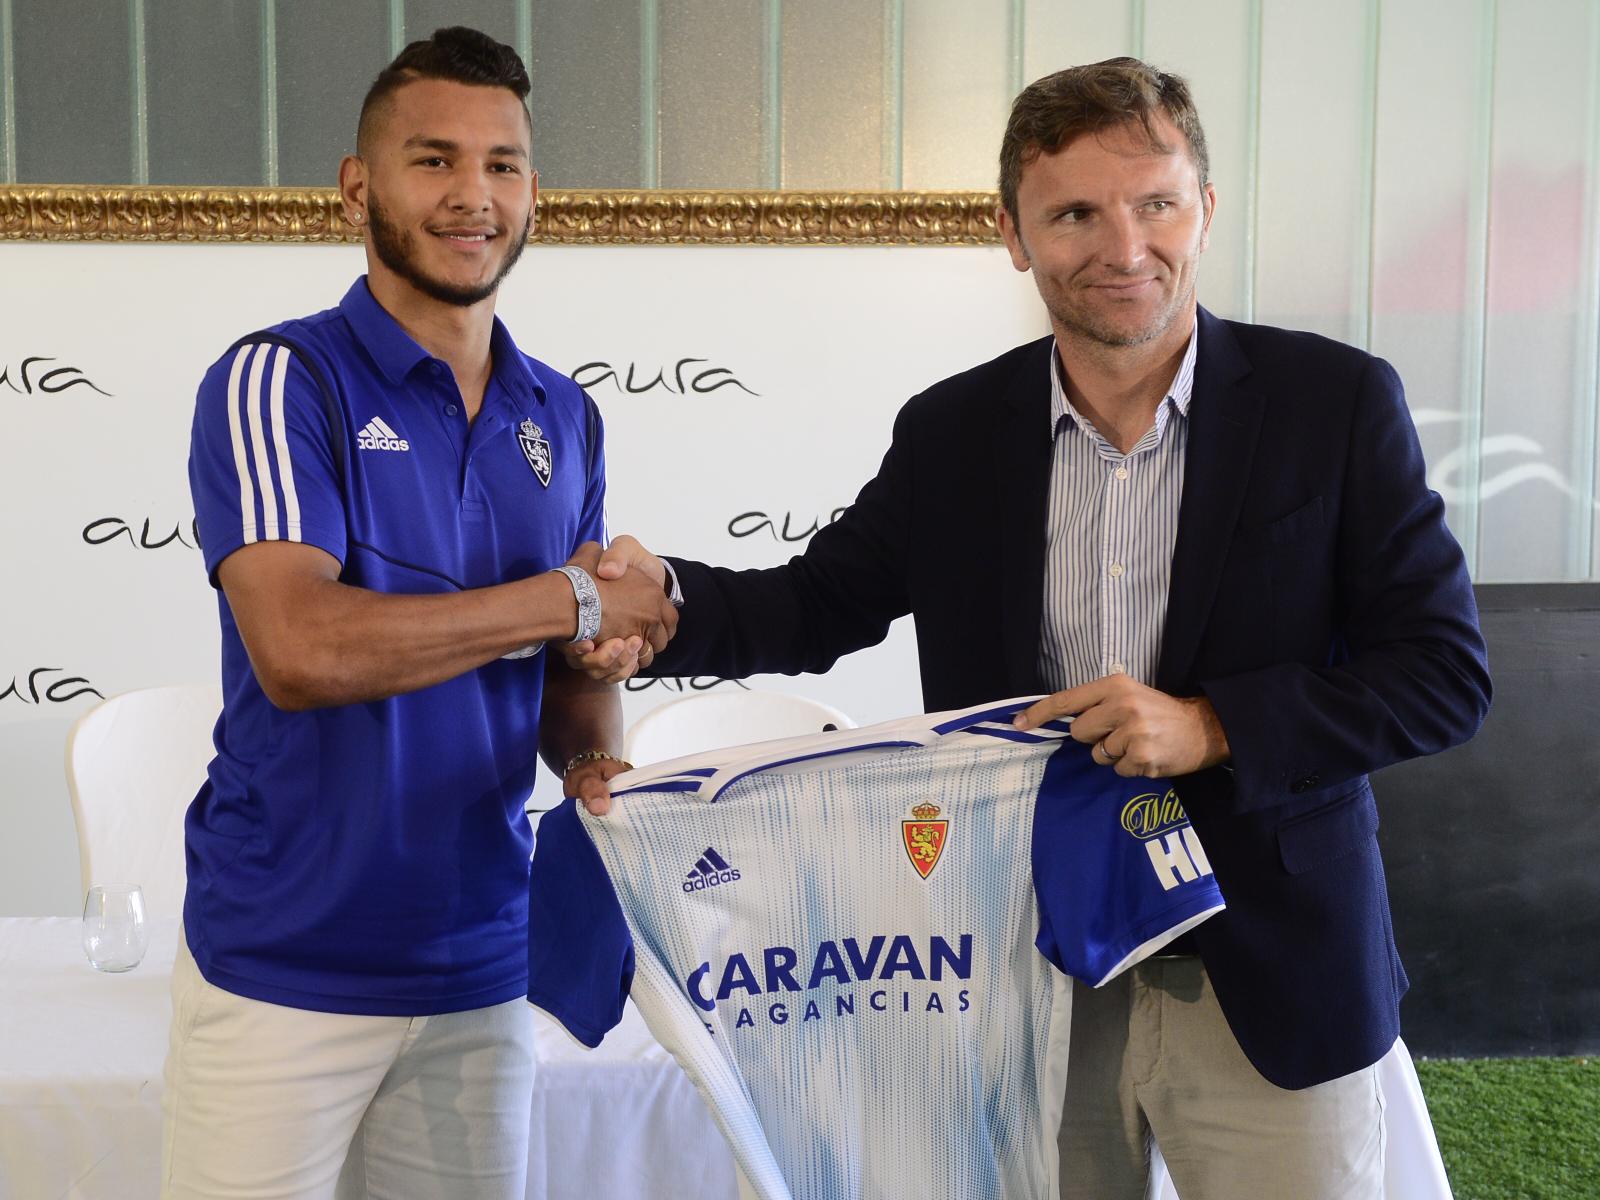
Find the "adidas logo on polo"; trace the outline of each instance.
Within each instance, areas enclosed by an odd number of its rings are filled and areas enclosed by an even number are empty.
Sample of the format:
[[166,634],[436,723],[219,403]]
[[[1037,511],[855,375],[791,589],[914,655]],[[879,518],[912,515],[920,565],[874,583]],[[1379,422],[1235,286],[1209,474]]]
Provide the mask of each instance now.
[[681,886],[686,894],[740,880],[739,870],[733,868],[713,848],[708,847],[696,862]]
[[402,438],[379,417],[375,417],[358,433],[358,448],[365,450],[410,451],[409,442]]

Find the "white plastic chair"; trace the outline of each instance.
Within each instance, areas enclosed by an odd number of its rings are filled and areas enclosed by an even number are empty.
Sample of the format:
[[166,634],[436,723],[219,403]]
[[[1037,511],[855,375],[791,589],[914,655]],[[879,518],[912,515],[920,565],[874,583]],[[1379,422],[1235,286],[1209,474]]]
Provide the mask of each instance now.
[[213,754],[212,731],[222,706],[222,689],[213,683],[141,689],[108,698],[80,717],[71,728],[66,743],[66,775],[78,836],[82,888],[110,882],[137,883],[143,888],[147,913],[153,918],[181,915],[186,878],[183,830],[184,814],[204,779]]
[[728,690],[682,698],[659,706],[642,716],[625,734],[623,756],[636,767],[710,749],[820,732],[829,727],[840,729],[856,728],[856,722],[839,710],[819,701],[782,693],[757,690]]

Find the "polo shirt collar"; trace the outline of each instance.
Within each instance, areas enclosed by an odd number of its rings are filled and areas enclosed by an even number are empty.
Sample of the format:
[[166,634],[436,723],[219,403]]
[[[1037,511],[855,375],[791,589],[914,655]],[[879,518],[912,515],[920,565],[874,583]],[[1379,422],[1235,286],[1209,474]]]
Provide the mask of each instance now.
[[[356,337],[391,384],[401,386],[418,364],[432,358],[428,351],[413,339],[371,293],[367,278],[364,274],[352,284],[339,306]],[[492,377],[520,406],[536,400],[542,406],[546,400],[545,391],[499,318],[495,316],[491,333]]]
[[516,345],[503,322],[496,315],[491,334],[491,349],[494,377],[506,392],[525,407],[532,400],[543,406],[546,401],[546,391],[531,369],[525,356]]
[[364,274],[353,283],[340,303],[340,309],[358,340],[391,384],[401,385],[417,365],[431,357],[379,303],[370,291],[367,278]]

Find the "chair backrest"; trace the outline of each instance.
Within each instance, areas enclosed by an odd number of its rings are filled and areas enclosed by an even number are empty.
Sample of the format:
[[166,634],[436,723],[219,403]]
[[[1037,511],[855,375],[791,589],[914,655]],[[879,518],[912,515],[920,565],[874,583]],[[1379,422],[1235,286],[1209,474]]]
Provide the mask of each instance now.
[[142,888],[150,917],[180,916],[186,879],[183,830],[184,815],[204,779],[213,754],[212,731],[223,703],[220,686],[205,684],[149,688],[114,696],[95,706],[74,723],[66,742],[66,777],[78,834],[82,888],[113,882],[138,883]]
[[625,734],[624,757],[636,767],[705,750],[819,732],[827,728],[854,728],[857,724],[843,712],[817,700],[774,692],[755,690],[728,690],[688,697],[663,704],[642,716]]

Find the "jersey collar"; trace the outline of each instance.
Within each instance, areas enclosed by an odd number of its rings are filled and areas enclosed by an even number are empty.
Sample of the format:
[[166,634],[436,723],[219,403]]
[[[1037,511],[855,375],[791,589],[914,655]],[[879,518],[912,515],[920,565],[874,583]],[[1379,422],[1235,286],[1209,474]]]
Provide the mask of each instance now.
[[[432,356],[406,332],[371,293],[367,278],[364,274],[352,284],[339,306],[356,337],[391,385],[401,386],[419,363],[431,360]],[[500,319],[495,317],[491,334],[492,378],[521,408],[535,401],[543,405],[546,399],[545,391]]]

